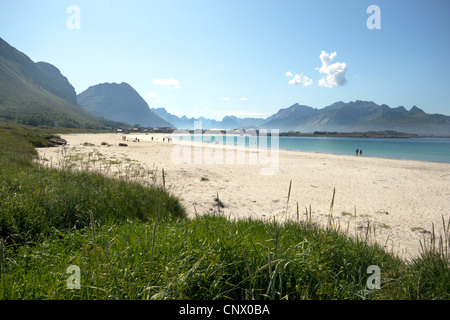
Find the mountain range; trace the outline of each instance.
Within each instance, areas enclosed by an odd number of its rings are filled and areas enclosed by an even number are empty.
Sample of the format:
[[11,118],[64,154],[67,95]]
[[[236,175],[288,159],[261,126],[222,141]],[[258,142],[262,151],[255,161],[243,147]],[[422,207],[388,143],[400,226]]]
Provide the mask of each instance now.
[[194,118],[194,117],[189,118],[185,116],[179,117],[175,115],[170,113],[164,108],[151,108],[152,111],[160,117],[168,121],[172,124],[174,128],[181,129],[194,129],[194,121],[202,121],[202,128],[204,129],[223,128],[221,129],[253,128],[258,127],[263,119],[255,118],[238,118],[234,116],[226,116],[220,121],[214,119],[210,119],[203,117]]
[[296,131],[304,132],[325,131],[348,132],[383,131],[390,130],[422,135],[435,135],[450,136],[450,116],[438,114],[428,114],[414,105],[409,111],[402,106],[395,108],[391,108],[385,104],[379,105],[371,101],[364,101],[358,100],[346,103],[339,101],[321,109],[314,108],[304,105],[295,104],[287,108],[283,108],[271,116],[263,119],[253,118],[237,118],[233,116],[227,116],[220,121],[202,118],[196,118],[178,117],[168,112],[163,108],[152,109],[156,114],[170,122],[177,128],[193,129],[195,121],[202,121],[202,128],[234,129],[241,128],[267,129],[276,128],[281,132]]
[[59,126],[77,128],[129,127],[138,124],[145,127],[168,127],[188,129],[194,129],[194,121],[202,121],[202,129],[218,128],[223,129],[253,128],[258,129],[278,129],[282,132],[299,131],[304,133],[318,131],[357,132],[390,130],[429,136],[450,136],[450,116],[439,114],[429,114],[415,106],[408,110],[402,106],[394,108],[369,101],[358,100],[345,103],[340,101],[320,109],[296,103],[287,108],[282,108],[276,113],[266,118],[240,118],[233,116],[226,116],[220,121],[203,117],[195,118],[179,117],[162,108],[150,108],[143,98],[127,83],[106,83],[94,85],[77,95],[74,88],[57,67],[45,62],[35,62],[0,38],[0,120],[33,125]]
[[285,109],[281,109],[275,114],[264,120],[259,127],[264,128],[278,128],[282,131],[287,131],[291,130],[304,132],[323,131],[351,132],[378,131],[390,130],[423,135],[450,135],[450,116],[438,114],[428,114],[414,105],[408,112],[403,106],[392,108],[384,104],[379,105],[371,101],[365,101],[358,100],[346,103],[340,101],[321,109],[316,109],[303,105],[295,104]]

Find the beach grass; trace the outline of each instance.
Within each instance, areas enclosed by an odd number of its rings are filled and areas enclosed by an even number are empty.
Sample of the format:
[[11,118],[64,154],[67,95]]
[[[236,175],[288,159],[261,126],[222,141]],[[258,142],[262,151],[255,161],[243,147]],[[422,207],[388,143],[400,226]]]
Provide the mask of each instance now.
[[[195,300],[290,299],[450,299],[449,222],[443,218],[444,234],[424,238],[421,255],[408,262],[385,250],[383,246],[368,241],[367,236],[350,236],[331,223],[326,226],[315,224],[310,206],[305,216],[300,215],[297,203],[297,220],[284,222],[226,218],[218,212],[188,219],[177,198],[171,195],[164,181],[165,172],[161,170],[162,186],[155,183],[143,184],[125,176],[112,178],[93,170],[77,171],[66,165],[62,168],[44,167],[37,162],[32,139],[46,141],[44,136],[30,138],[18,132],[0,130],[0,191],[2,202],[0,206],[0,299],[190,299]],[[67,270],[71,266],[78,266],[80,271],[80,289],[69,289],[67,281],[72,274]],[[370,289],[370,266],[378,266],[380,271],[380,288]],[[329,208],[331,221],[334,195]]]
[[2,153],[0,159],[1,164],[0,173],[1,180],[0,187],[0,194],[2,201],[0,205],[0,235],[7,244],[19,245],[24,243],[33,242],[45,237],[51,233],[54,228],[61,230],[81,229],[92,224],[93,219],[97,225],[110,220],[118,222],[134,218],[143,221],[167,218],[180,218],[186,215],[184,209],[176,198],[157,185],[149,187],[122,177],[114,179],[95,171],[76,171],[66,164],[61,165],[63,169],[57,168],[46,168],[33,162],[37,155],[36,151],[26,137],[18,136],[2,135],[0,141]]

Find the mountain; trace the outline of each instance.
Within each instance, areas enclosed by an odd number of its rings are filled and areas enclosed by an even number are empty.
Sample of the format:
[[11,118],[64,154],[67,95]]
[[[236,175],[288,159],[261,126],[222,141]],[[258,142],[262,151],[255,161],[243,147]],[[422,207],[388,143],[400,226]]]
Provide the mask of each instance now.
[[75,90],[66,77],[61,74],[60,70],[51,64],[44,62],[37,62],[36,64],[44,73],[47,79],[47,90],[48,90],[56,95],[69,101],[76,104],[77,103]]
[[202,121],[202,129],[221,129],[254,128],[256,129],[260,123],[264,121],[264,119],[254,118],[238,118],[234,116],[225,116],[222,120],[218,121],[214,119],[208,119],[203,117],[195,118],[188,118],[185,116],[179,117],[170,113],[164,108],[151,108],[152,111],[162,118],[168,121],[173,124],[175,128],[182,129],[194,129],[194,121]]
[[252,118],[239,118],[232,116],[226,116],[220,121],[202,118],[196,118],[178,117],[168,112],[163,108],[151,109],[161,117],[169,121],[177,128],[188,129],[193,129],[195,121],[202,121],[202,129],[216,128],[227,129],[249,128],[260,129],[278,129],[282,132],[297,131],[305,133],[317,131],[340,132],[354,132],[383,131],[388,130],[430,136],[450,136],[450,116],[438,114],[428,114],[414,105],[409,111],[402,106],[392,108],[384,104],[379,105],[371,101],[356,100],[348,102],[339,101],[320,109],[314,108],[297,103],[287,108],[282,108],[276,113],[264,119]]
[[215,128],[219,128],[219,122],[213,119],[207,119],[203,117],[195,118],[188,118],[185,116],[179,117],[175,115],[170,113],[164,108],[151,108],[152,113],[153,112],[163,119],[173,124],[174,127],[178,129],[190,129],[190,130],[194,129],[194,121],[202,121],[202,128],[205,129]]
[[317,109],[307,106],[296,103],[288,108],[284,108],[280,109],[277,113],[269,117],[259,125],[264,128],[276,128],[282,131],[288,131],[296,129],[299,126],[305,123],[312,117],[318,113]]
[[295,104],[286,109],[281,109],[274,115],[266,119],[260,124],[260,128],[278,128],[281,132],[286,131],[299,131],[303,132],[326,131],[349,132],[381,131],[388,130],[398,131],[423,135],[450,135],[450,117],[445,115],[437,114],[428,114],[414,105],[409,111],[403,107],[391,108],[385,104],[379,105],[371,101],[364,101],[358,100],[349,103],[338,102],[322,109],[316,109],[306,106],[302,106]]
[[161,118],[152,111],[144,100],[129,84],[123,82],[119,84],[115,83],[105,83],[92,86],[76,96],[79,104],[89,112],[97,116],[128,123],[132,125],[138,124],[144,127],[174,127],[171,123]]
[[112,126],[119,125],[111,121],[95,117],[77,104],[75,90],[66,77],[62,75],[58,68],[46,62],[33,62],[28,56],[11,46],[0,37],[0,119],[31,125],[46,125],[51,126],[55,125],[74,128],[101,128],[105,125]]

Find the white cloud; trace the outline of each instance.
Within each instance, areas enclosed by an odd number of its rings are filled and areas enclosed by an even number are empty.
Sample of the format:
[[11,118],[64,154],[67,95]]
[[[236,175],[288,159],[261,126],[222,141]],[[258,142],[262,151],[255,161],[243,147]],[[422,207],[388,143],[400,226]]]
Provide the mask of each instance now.
[[149,99],[153,98],[157,96],[155,93],[151,92],[150,92],[146,94],[145,97],[145,98]]
[[246,101],[249,100],[245,97],[242,97],[238,100],[242,101]]
[[286,74],[287,77],[289,73],[292,78],[288,83],[291,85],[312,86],[310,85],[313,85],[313,80],[304,75],[302,74],[304,73],[298,74],[297,73],[294,77],[291,72],[288,72]]
[[288,78],[292,77],[293,77],[293,76],[292,72],[289,71],[285,73],[286,77],[290,77]]
[[176,89],[179,89],[180,87],[180,81],[172,78],[168,79],[153,79],[153,84],[160,85],[168,87],[172,87]]
[[345,77],[347,70],[347,65],[344,63],[338,63],[330,64],[337,54],[336,52],[329,54],[323,50],[320,55],[320,58],[322,62],[322,66],[320,68],[316,68],[319,72],[327,76],[319,80],[319,86],[331,88],[337,86],[342,86],[348,81]]
[[230,101],[231,99],[232,98],[224,97],[221,99],[224,101]]

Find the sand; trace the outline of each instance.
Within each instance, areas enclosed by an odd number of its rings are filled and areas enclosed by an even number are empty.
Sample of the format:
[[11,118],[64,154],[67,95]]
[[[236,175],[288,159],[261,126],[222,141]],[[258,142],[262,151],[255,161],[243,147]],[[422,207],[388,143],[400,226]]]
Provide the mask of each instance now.
[[[437,235],[443,232],[442,219],[450,220],[450,164],[405,160],[400,160],[275,150],[264,157],[263,151],[251,148],[240,148],[230,151],[219,145],[210,144],[206,147],[200,143],[192,147],[185,147],[187,142],[167,141],[171,134],[130,134],[126,136],[127,141],[122,141],[123,133],[105,134],[81,134],[61,135],[69,143],[64,147],[38,149],[42,164],[54,166],[67,165],[61,157],[76,159],[75,155],[87,154],[93,159],[96,154],[103,159],[110,160],[124,173],[126,165],[147,170],[155,175],[157,184],[162,182],[161,173],[164,168],[166,188],[180,198],[190,217],[208,212],[219,212],[231,218],[251,217],[257,219],[286,221],[286,219],[306,220],[305,210],[311,208],[311,220],[326,225],[331,213],[335,225],[352,235],[365,235],[369,224],[371,238],[403,258],[412,258],[420,252],[420,242],[429,238],[433,223]],[[94,169],[106,171],[97,162]],[[224,207],[217,206],[217,194]],[[76,165],[83,169],[83,163],[75,161]],[[127,143],[128,147],[121,147],[118,143]],[[334,204],[330,211],[334,191]],[[111,164],[107,173],[112,174]],[[291,189],[288,203],[288,195],[290,183]],[[191,149],[191,156],[186,152]]]

